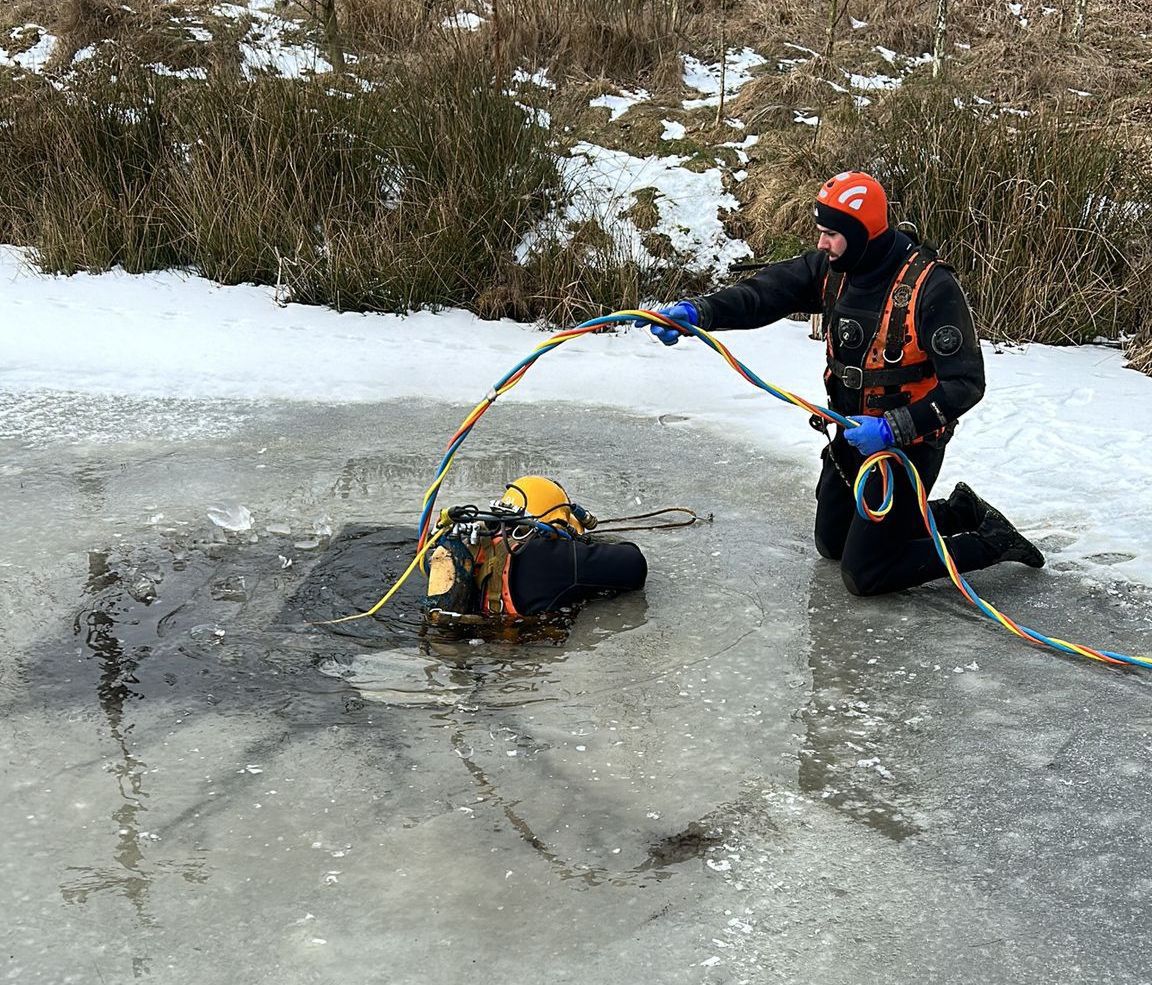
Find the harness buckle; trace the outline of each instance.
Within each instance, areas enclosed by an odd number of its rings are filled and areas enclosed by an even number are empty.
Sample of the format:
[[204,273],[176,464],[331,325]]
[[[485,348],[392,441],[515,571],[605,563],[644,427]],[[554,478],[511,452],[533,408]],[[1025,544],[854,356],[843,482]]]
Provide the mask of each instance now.
[[845,366],[839,377],[846,388],[857,390],[862,389],[863,385],[863,370],[859,367]]

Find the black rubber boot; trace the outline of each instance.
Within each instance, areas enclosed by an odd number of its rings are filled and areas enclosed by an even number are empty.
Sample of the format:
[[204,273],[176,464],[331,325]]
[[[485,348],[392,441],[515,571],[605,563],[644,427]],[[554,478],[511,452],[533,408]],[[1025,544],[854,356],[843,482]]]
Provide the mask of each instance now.
[[1036,568],[1044,567],[1045,559],[1041,551],[1021,534],[1000,512],[984,503],[984,515],[976,531],[976,535],[996,553],[996,562],[1005,561],[1014,561]]
[[991,507],[983,500],[964,482],[958,482],[946,501],[956,519],[962,523],[964,530],[975,531],[980,525]]

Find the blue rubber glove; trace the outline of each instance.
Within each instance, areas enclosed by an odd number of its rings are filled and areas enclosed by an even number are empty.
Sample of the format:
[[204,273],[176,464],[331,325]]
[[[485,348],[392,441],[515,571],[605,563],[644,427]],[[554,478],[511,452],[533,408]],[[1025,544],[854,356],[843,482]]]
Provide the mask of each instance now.
[[890,447],[894,444],[894,437],[888,421],[884,417],[864,416],[853,416],[848,419],[859,423],[858,427],[844,429],[844,437],[856,450],[866,457]]
[[[656,309],[657,313],[672,319],[690,324],[699,327],[699,318],[697,310],[690,302],[681,301],[672,305],[664,306]],[[666,345],[674,345],[681,339],[682,333],[676,329],[644,322],[637,322],[636,324],[648,324],[653,335]]]

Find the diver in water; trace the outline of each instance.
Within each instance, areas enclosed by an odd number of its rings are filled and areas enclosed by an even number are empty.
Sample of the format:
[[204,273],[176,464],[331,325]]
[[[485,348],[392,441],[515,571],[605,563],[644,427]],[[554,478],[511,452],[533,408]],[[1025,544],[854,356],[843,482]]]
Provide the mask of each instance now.
[[426,606],[430,620],[436,622],[460,616],[507,617],[535,616],[551,613],[593,598],[642,588],[647,576],[647,561],[634,543],[594,543],[588,532],[596,526],[597,518],[572,500],[558,482],[531,474],[508,484],[503,496],[484,510],[474,506],[457,506],[445,511],[453,525],[435,548],[429,562]]

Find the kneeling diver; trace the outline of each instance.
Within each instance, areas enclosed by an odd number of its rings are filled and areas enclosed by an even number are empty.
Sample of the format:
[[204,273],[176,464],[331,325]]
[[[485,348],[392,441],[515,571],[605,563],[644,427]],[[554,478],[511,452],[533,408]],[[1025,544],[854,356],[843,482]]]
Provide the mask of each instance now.
[[454,526],[433,551],[428,567],[427,609],[431,620],[458,615],[515,617],[548,613],[597,597],[639,589],[646,583],[647,561],[634,543],[594,543],[587,532],[596,526],[596,517],[571,500],[559,482],[531,474],[507,485],[504,495],[484,511],[474,506],[455,506],[446,511]]

